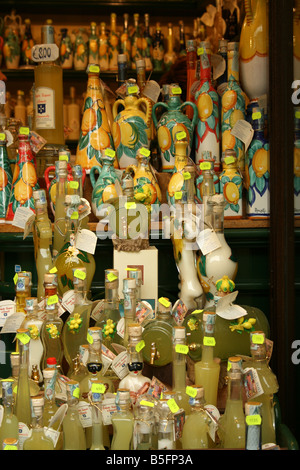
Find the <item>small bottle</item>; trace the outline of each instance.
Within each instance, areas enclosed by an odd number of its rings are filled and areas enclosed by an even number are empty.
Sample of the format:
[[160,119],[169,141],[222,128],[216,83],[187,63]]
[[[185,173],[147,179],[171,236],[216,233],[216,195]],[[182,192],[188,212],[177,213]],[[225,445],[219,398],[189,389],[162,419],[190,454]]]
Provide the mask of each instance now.
[[23,271],[23,272],[16,273],[15,285],[16,303],[16,312],[22,312],[26,315],[26,298],[31,297],[31,277],[28,272]]
[[135,13],[133,16],[134,22],[134,29],[133,33],[131,37],[131,67],[134,71],[136,67],[136,62],[137,60],[142,58],[143,56],[143,52],[141,46],[141,35],[139,21],[139,13]]
[[0,427],[0,446],[2,449],[4,439],[9,438],[19,440],[19,424],[17,416],[14,414],[13,403],[13,387],[14,379],[2,379],[1,382],[2,394],[3,416],[2,421]]
[[109,44],[109,70],[112,71],[117,71],[118,69],[118,65],[119,43],[119,36],[117,32],[116,18],[116,14],[112,12],[110,18],[111,22],[110,27],[110,32],[108,40]]
[[262,447],[261,442],[262,415],[261,408],[262,404],[258,402],[245,402],[245,410],[246,432],[246,437],[245,450],[261,450]]
[[134,422],[134,418],[131,406],[130,392],[126,389],[118,389],[117,392],[116,399],[117,411],[113,414],[111,418],[113,429],[113,435],[111,447],[111,450],[131,450],[132,443]]
[[217,91],[220,97],[221,95],[222,97],[223,92],[227,85],[227,58],[228,44],[228,40],[223,39],[219,41],[219,49],[218,54],[222,57],[225,62],[225,68],[224,72],[217,80]]
[[190,400],[191,412],[187,417],[183,427],[182,442],[182,449],[208,449],[209,447],[208,427],[211,421],[204,407],[206,403],[204,387],[193,385]]
[[150,22],[149,15],[150,14],[146,13],[144,15],[144,21],[145,29],[144,27],[143,48],[143,57],[145,61],[145,63],[146,71],[150,71],[153,69],[152,60],[152,53],[153,55],[152,46],[152,39],[150,34],[150,30],[149,23]]
[[183,21],[179,21],[179,56],[185,56],[187,53],[186,47],[185,32],[185,26]]
[[91,22],[90,27],[90,34],[88,42],[89,50],[89,63],[93,63],[98,64],[99,60],[99,39],[97,35],[96,28],[96,22]]
[[123,54],[118,54],[118,82],[119,86],[120,86],[125,83],[127,79],[128,65],[128,59],[126,55],[127,54],[121,53]]
[[44,369],[47,364],[47,357],[55,357],[57,364],[62,370],[63,352],[63,345],[61,336],[62,330],[64,324],[62,319],[58,315],[58,298],[57,293],[50,296],[45,296],[45,310],[46,318],[43,325],[42,330],[42,339],[44,346],[44,353],[42,365]]
[[73,65],[74,55],[73,47],[70,36],[68,34],[68,29],[66,28],[61,28],[61,39],[59,48],[60,62],[62,68],[65,69],[72,69]]
[[124,333],[123,344],[126,348],[129,343],[129,326],[131,323],[135,323],[136,319],[136,280],[131,278],[124,278],[123,281],[123,285],[124,307]]
[[37,367],[37,371],[39,375],[39,380],[40,384],[43,381],[41,371],[41,363],[44,351],[44,347],[41,338],[41,331],[43,324],[43,320],[39,319],[38,312],[39,314],[39,310],[37,298],[31,297],[26,299],[26,315],[25,320],[23,325],[25,329],[29,331],[30,340],[29,347],[29,375],[30,377],[31,370],[34,365]]
[[79,139],[80,131],[80,109],[79,105],[76,101],[76,91],[74,86],[70,87],[70,96],[71,102],[67,106],[68,125],[71,130],[68,136],[69,141],[70,140],[77,140]]
[[186,366],[186,355],[188,351],[188,347],[186,344],[186,328],[181,326],[173,327],[173,350],[172,373],[172,391],[176,392],[175,398],[176,402],[180,408],[184,409],[185,413],[185,416],[189,415],[190,411],[189,397],[186,393],[186,377],[187,373]]
[[[196,44],[195,40],[192,39],[187,41],[186,51],[187,61],[187,80],[186,101],[193,101],[194,99],[192,91],[192,87],[196,79],[196,67],[197,61]],[[191,121],[193,117],[193,110],[188,105],[186,112]]]
[[16,104],[14,110],[14,118],[20,121],[22,126],[26,126],[27,124],[27,117],[25,101],[24,95],[24,91],[22,90],[18,90],[17,93],[17,99]]
[[156,404],[154,399],[150,395],[145,394],[138,397],[137,401],[134,407],[134,416],[135,420],[134,423],[133,442],[133,446],[134,450],[153,450],[156,448],[155,439],[156,430],[155,409]]
[[59,408],[56,402],[55,397],[55,393],[56,381],[58,373],[57,369],[48,367],[43,370],[44,386],[44,399],[43,420],[45,427],[50,428],[53,433],[54,430],[55,442],[55,450],[62,450],[63,444],[63,436],[60,427],[61,422],[58,420],[52,424],[51,421]]
[[92,425],[92,442],[90,450],[105,450],[103,443],[103,425],[101,408],[102,394],[102,390],[103,384],[98,381],[92,381],[90,389],[91,398],[90,403],[91,403]]
[[79,387],[79,383],[74,381],[69,381],[67,384],[67,401],[68,407],[67,412],[63,420],[63,450],[86,450],[86,443],[85,432],[80,420],[78,412],[78,404],[80,393]]
[[217,407],[218,388],[220,369],[220,364],[214,360],[214,348],[215,342],[214,333],[216,314],[212,312],[203,312],[203,344],[201,361],[195,363],[195,382],[202,385],[205,391],[206,403]]
[[25,30],[23,38],[21,42],[21,51],[20,64],[20,68],[31,68],[35,64],[34,63],[31,57],[31,50],[35,43],[35,42],[32,35],[31,28],[31,20],[27,18],[24,21],[25,26]]
[[142,94],[146,84],[146,68],[145,61],[142,57],[142,59],[138,59],[136,62],[137,82],[137,84],[139,88],[140,93]]
[[129,16],[126,12],[123,16],[124,21],[123,32],[120,38],[120,50],[122,54],[125,54],[126,58],[127,68],[130,68],[131,64],[131,42],[129,36],[129,31],[128,26]]
[[168,33],[167,42],[168,46],[167,50],[164,55],[164,66],[166,71],[170,70],[170,69],[175,62],[176,62],[177,56],[174,50],[174,44],[173,27],[172,23],[168,23]]
[[88,43],[86,39],[84,30],[83,28],[79,28],[79,30],[77,34],[75,39],[74,50],[74,69],[77,70],[85,70],[88,64]]
[[108,36],[106,30],[106,23],[101,21],[100,25],[99,46],[99,62],[100,70],[103,71],[107,71],[109,68],[109,49]]
[[245,418],[243,400],[243,382],[242,361],[239,356],[229,358],[227,367],[228,373],[228,394],[224,413],[219,421],[221,447],[225,449],[233,449],[231,448],[241,449],[245,449],[245,433],[246,435]]
[[160,23],[156,23],[156,27],[155,34],[153,40],[153,60],[152,58],[153,66],[153,71],[158,72],[162,72],[164,69],[164,56],[165,52],[163,40],[163,35],[161,29]]
[[157,410],[159,418],[158,429],[158,450],[175,450],[176,448],[175,436],[174,427],[174,419],[173,414],[170,410],[167,397],[159,400]]
[[32,423],[31,436],[25,440],[23,446],[23,450],[54,450],[54,445],[52,439],[46,436],[44,428],[43,420],[44,396],[38,396],[36,397],[32,397],[31,401],[32,403]]
[[65,197],[67,194],[67,179],[68,173],[67,168],[68,162],[65,160],[58,160],[56,164],[57,172],[56,192],[55,203],[55,215],[54,219],[53,240],[53,253],[54,259],[58,254],[63,246],[64,240],[64,234],[63,232],[65,224]]

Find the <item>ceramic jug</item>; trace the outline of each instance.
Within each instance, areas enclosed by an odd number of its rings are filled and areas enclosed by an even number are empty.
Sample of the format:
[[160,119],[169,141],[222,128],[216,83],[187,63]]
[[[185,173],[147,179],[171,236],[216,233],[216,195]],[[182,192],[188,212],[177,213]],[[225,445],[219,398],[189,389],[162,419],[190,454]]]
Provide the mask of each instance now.
[[222,160],[222,165],[223,169],[219,176],[220,184],[220,193],[223,193],[224,197],[226,201],[226,205],[224,209],[224,219],[240,219],[243,215],[242,196],[243,182],[242,175],[238,167],[238,164],[236,154],[234,150],[227,150],[224,154]]
[[[157,133],[158,143],[160,150],[162,162],[162,172],[172,172],[175,160],[174,156],[175,148],[174,144],[176,134],[182,131],[185,132],[188,143],[187,156],[190,155],[193,139],[194,130],[198,119],[198,112],[197,107],[194,102],[187,101],[183,103],[181,99],[182,90],[176,83],[168,86],[169,90],[167,102],[159,102],[155,103],[152,109],[152,117]],[[184,112],[184,111],[187,106],[193,107],[194,113],[191,121]],[[159,120],[157,119],[156,112],[158,107],[162,107],[165,111]]]
[[269,37],[268,14],[268,0],[244,0],[245,10],[246,13],[244,22],[241,30],[239,56],[240,60],[240,75],[242,87],[249,99],[258,98],[265,94],[268,94],[269,86]]
[[63,28],[59,31],[61,31],[61,39],[59,52],[60,54],[60,63],[62,68],[65,69],[72,69],[73,65],[74,54],[73,51],[73,47],[70,36],[69,37],[67,28]]
[[[106,214],[101,213],[101,206],[104,204],[109,203],[110,200],[119,197],[115,186],[115,182],[119,179],[114,167],[115,153],[114,149],[106,149],[103,153],[103,155],[100,161],[102,166],[98,165],[93,167],[90,171],[90,179],[93,189],[91,202],[91,206],[94,214],[100,221]],[[94,175],[98,172],[98,178]]]
[[88,172],[93,166],[98,165],[101,157],[101,151],[113,147],[113,142],[102,92],[99,74],[100,70],[99,65],[95,64],[89,64],[87,71],[88,75],[87,90],[84,103],[80,134],[76,154],[76,164],[78,164]]
[[0,223],[5,223],[5,219],[9,200],[12,182],[12,174],[11,167],[7,152],[6,143],[6,136],[4,132],[0,132]]
[[125,98],[116,100],[112,107],[113,121],[112,131],[117,158],[120,169],[126,169],[129,165],[137,163],[136,158],[137,151],[143,147],[149,148],[150,144],[151,130],[151,105],[149,100],[144,97],[139,97],[139,86],[127,80],[126,85],[126,94]]
[[21,54],[19,39],[15,33],[12,29],[9,29],[8,33],[4,40],[3,53],[5,61],[6,68],[9,69],[17,69],[19,66]]
[[84,70],[87,68],[88,62],[88,45],[86,40],[84,36],[84,31],[81,27],[78,32],[75,39],[74,50],[74,69],[77,70]]

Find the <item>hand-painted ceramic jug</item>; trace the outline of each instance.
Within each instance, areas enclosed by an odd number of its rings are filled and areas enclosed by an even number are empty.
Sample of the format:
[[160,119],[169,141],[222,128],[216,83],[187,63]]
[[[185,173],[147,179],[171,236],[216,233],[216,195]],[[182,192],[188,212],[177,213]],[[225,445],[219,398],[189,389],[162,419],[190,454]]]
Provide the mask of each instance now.
[[100,70],[98,65],[94,64],[89,64],[87,71],[88,75],[87,91],[84,104],[80,135],[76,155],[76,164],[80,165],[88,172],[93,166],[98,165],[101,157],[101,151],[112,147],[113,143],[103,97],[99,74]]
[[0,223],[5,223],[5,219],[9,200],[11,190],[12,180],[12,174],[11,167],[7,152],[6,143],[6,136],[4,132],[0,132]]
[[[162,171],[171,172],[174,166],[175,139],[175,135],[181,131],[185,131],[188,142],[187,156],[190,155],[193,139],[194,130],[198,119],[198,111],[195,103],[188,101],[182,103],[181,96],[182,91],[178,84],[169,85],[169,93],[167,102],[159,102],[155,104],[152,109],[152,118],[157,131],[158,145],[159,145],[162,161]],[[189,106],[195,110],[191,121],[184,112],[184,111],[187,106]],[[162,107],[165,111],[158,122],[156,114],[157,107]]]
[[[93,189],[91,203],[92,209],[96,217],[100,220],[106,215],[101,212],[101,205],[109,203],[110,200],[119,197],[115,186],[116,180],[120,180],[119,179],[114,167],[115,153],[114,149],[106,149],[103,153],[101,160],[102,167],[98,166],[94,166],[90,171],[90,178]],[[98,177],[96,180],[95,173],[98,172]]]
[[4,40],[3,53],[5,61],[6,68],[9,69],[17,69],[19,66],[21,54],[19,39],[15,33],[11,28]]
[[240,69],[241,83],[242,87],[249,99],[258,98],[265,94],[268,94],[269,86],[269,37],[268,14],[268,0],[244,0],[246,14],[243,26],[241,31],[239,56],[240,58]]
[[234,150],[227,150],[223,155],[222,161],[222,165],[223,169],[219,176],[220,184],[220,193],[224,193],[223,194],[226,201],[226,205],[224,209],[224,219],[238,219],[242,218],[243,214],[242,196],[243,182],[242,175],[238,167],[238,164],[236,154]]
[[[143,147],[149,148],[150,144],[151,130],[151,106],[149,100],[143,97],[139,97],[139,86],[127,80],[126,85],[126,94],[125,98],[116,100],[113,106],[112,111],[114,120],[112,130],[116,154],[120,169],[126,169],[129,165],[137,163],[136,158],[137,151]],[[120,107],[124,108],[119,111]]]

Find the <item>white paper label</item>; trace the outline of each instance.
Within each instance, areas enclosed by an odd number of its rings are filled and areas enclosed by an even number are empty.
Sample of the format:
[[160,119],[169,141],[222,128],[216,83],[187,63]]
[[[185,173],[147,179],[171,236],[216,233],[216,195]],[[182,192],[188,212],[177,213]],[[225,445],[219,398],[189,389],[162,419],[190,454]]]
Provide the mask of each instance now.
[[84,251],[93,255],[95,253],[97,242],[97,237],[95,233],[87,229],[81,229],[76,236],[75,245],[78,250]]
[[31,434],[31,432],[25,423],[19,422],[19,450],[23,450],[23,446],[24,442]]
[[11,300],[5,300],[0,302],[0,327],[3,327],[8,317],[15,313],[15,302]]
[[83,401],[80,401],[77,407],[80,420],[81,423],[84,428],[93,426],[92,425],[92,418],[91,409],[89,404]]
[[221,247],[221,244],[214,230],[210,229],[206,229],[202,231],[201,231],[197,238],[197,243],[204,256],[213,251]]
[[75,302],[75,297],[74,290],[69,290],[63,294],[62,300],[62,304],[63,308],[69,312],[69,313],[73,313]]
[[216,313],[218,316],[227,320],[234,320],[248,315],[247,311],[241,307],[237,305],[231,304],[235,301],[239,291],[235,291],[223,297],[220,297],[217,303],[216,308]]
[[250,123],[242,119],[238,121],[237,122],[231,131],[231,134],[236,137],[244,143],[245,147],[245,152],[246,152],[252,140],[254,133],[254,131]]
[[46,436],[52,440],[54,447],[56,446],[60,435],[60,432],[53,429],[49,427],[44,427],[44,431]]
[[112,368],[119,378],[121,381],[129,373],[127,365],[128,358],[127,357],[127,351],[122,351],[114,360],[111,366]]
[[115,397],[111,397],[109,398],[104,398],[102,404],[102,416],[103,424],[106,425],[112,425],[111,416],[117,411],[117,407],[115,401]]
[[122,338],[124,338],[125,322],[125,321],[124,317],[120,319],[117,325],[117,334]]
[[35,113],[36,129],[55,129],[55,92],[53,89],[46,87],[38,87],[35,92]]
[[9,147],[14,141],[14,139],[12,133],[8,130],[4,130],[4,131],[6,135],[7,143],[6,141],[6,146]]
[[23,312],[16,312],[12,314],[6,319],[6,320],[1,331],[1,333],[16,333],[17,329],[19,329],[25,318],[25,316]]
[[57,45],[55,44],[39,44],[34,46],[33,45],[31,52],[31,57],[34,62],[49,62],[57,60],[59,56],[59,50]]
[[33,225],[35,221],[35,214],[32,214],[27,220],[24,228],[23,241],[28,236],[32,229]]
[[102,315],[104,308],[104,300],[100,300],[97,304],[95,308],[93,310],[91,314],[91,316],[96,322],[99,321]]
[[220,418],[220,414],[218,409],[213,405],[207,404],[209,405],[205,405],[204,407],[207,411],[211,419],[208,430],[210,436],[213,441],[215,442],[216,431],[217,431],[218,426],[218,422]]
[[12,225],[20,228],[24,230],[27,222],[34,214],[32,210],[26,207],[18,207],[16,210],[12,224]]

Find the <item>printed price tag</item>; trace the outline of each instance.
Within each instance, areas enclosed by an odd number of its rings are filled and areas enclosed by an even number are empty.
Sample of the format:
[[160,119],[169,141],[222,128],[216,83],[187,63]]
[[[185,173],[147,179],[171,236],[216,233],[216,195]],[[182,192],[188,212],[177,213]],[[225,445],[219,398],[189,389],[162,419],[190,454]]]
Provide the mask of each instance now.
[[181,344],[177,344],[175,347],[175,352],[182,354],[188,354],[189,350],[189,347],[186,345]]
[[169,399],[167,402],[168,405],[171,412],[174,413],[178,412],[180,408],[179,407],[174,399]]
[[104,384],[97,384],[93,383],[91,387],[92,394],[93,393],[95,393],[104,394],[106,390],[106,388]]
[[106,149],[105,150],[105,155],[111,157],[115,157],[115,151],[112,149],[108,148]]
[[141,340],[136,346],[136,348],[135,348],[137,352],[139,352],[145,347],[145,343],[144,340]]
[[176,139],[178,140],[182,140],[186,138],[186,133],[185,131],[181,131],[181,132],[176,133]]
[[253,344],[264,344],[264,336],[260,334],[255,334],[252,336],[252,340]]
[[190,314],[199,314],[203,312],[203,308],[202,310],[195,310]]
[[132,86],[128,87],[128,90],[127,90],[129,94],[133,94],[138,93],[139,89],[137,85]]
[[160,304],[166,307],[168,307],[172,304],[171,303],[168,299],[161,297],[162,298],[158,298],[160,299],[158,300]]
[[81,229],[77,234],[75,242],[75,245],[78,250],[84,251],[93,255],[94,255],[96,249],[97,241],[97,235],[93,232],[87,229]]
[[16,337],[21,343],[25,345],[25,344],[29,343],[30,339],[29,335],[28,335],[25,333],[18,333],[16,336]]
[[204,53],[204,48],[200,47],[197,49],[197,54],[199,55],[203,55]]
[[72,393],[74,397],[79,398],[80,396],[80,391],[79,387],[76,387],[73,391],[73,393]]
[[242,119],[239,119],[231,131],[231,134],[241,140],[245,145],[245,152],[246,152],[252,140],[254,133],[254,131],[250,123]]
[[232,156],[228,157],[227,156],[224,160],[225,164],[228,165],[235,162],[235,158]]
[[59,50],[57,45],[55,44],[40,44],[32,47],[31,52],[31,57],[34,62],[45,62],[54,61],[58,59],[59,55]]
[[111,282],[117,279],[118,279],[118,275],[117,277],[114,273],[109,273],[107,276],[108,281]]
[[54,295],[47,298],[47,303],[48,305],[52,305],[58,303],[59,300],[57,295]]
[[140,149],[140,154],[146,157],[148,157],[150,154],[150,150],[146,148],[144,148],[144,147]]
[[188,180],[191,179],[191,175],[190,172],[184,172],[183,174],[184,180]]
[[214,337],[210,337],[204,336],[203,339],[203,345],[206,346],[215,346],[216,342]]
[[181,200],[182,198],[182,192],[180,191],[176,191],[174,195],[176,201],[177,200]]
[[221,244],[214,230],[208,229],[204,229],[206,230],[201,231],[198,237],[197,238],[197,243],[203,255],[204,256],[213,251],[221,247]]
[[256,113],[252,113],[252,119],[254,120],[258,120],[262,118],[261,112],[254,112]]
[[0,141],[2,141],[6,140],[6,134],[4,133],[0,133]]
[[74,272],[74,277],[78,278],[79,279],[84,280],[86,277],[86,272],[79,270],[81,269],[76,269]]
[[260,415],[250,415],[246,416],[246,424],[249,426],[254,426],[261,425],[262,419]]
[[19,132],[20,135],[29,135],[29,128],[27,127],[20,127]]
[[87,337],[87,341],[89,344],[93,344],[93,338],[92,337],[88,332]]
[[65,161],[69,162],[69,158],[68,154],[64,154],[60,153],[59,156],[59,160],[61,161]]
[[13,279],[15,285],[17,283],[18,279],[18,273],[16,273]]
[[127,202],[125,203],[125,207],[127,210],[131,209],[135,209],[136,207],[136,203],[134,202]]
[[200,165],[200,170],[210,170],[211,168],[211,164],[208,162],[201,162]]
[[79,213],[77,211],[73,211],[71,215],[71,220],[77,220],[79,217]]
[[197,393],[197,392],[196,388],[189,386],[187,386],[186,389],[186,394],[191,397],[194,398],[196,397]]
[[172,90],[172,94],[176,94],[177,95],[182,93],[182,91],[180,87],[173,87]]
[[51,273],[55,274],[53,273],[57,273],[58,270],[57,269],[55,265],[54,267],[49,270],[49,273],[53,274]]
[[100,69],[98,65],[90,65],[88,71],[94,73],[99,73],[100,71]]
[[78,189],[79,185],[79,182],[77,181],[71,181],[69,183],[69,187],[72,189],[76,189],[74,190]]
[[150,407],[154,407],[154,403],[150,402],[146,400],[141,400],[140,405]]

